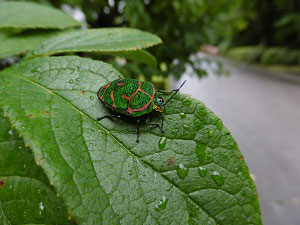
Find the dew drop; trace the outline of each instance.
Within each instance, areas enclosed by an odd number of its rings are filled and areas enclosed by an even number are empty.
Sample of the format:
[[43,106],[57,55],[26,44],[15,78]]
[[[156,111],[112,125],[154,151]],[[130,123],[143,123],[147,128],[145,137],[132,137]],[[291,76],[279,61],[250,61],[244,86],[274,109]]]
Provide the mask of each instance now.
[[163,195],[162,199],[161,199],[157,205],[155,206],[155,210],[158,211],[165,210],[167,205],[168,199]]
[[221,221],[222,221],[226,218],[224,216],[220,216],[217,218]]
[[224,180],[222,175],[217,171],[213,171],[212,175],[211,175],[216,184],[220,186],[224,184]]
[[38,206],[36,211],[34,211],[34,216],[35,218],[40,220],[45,219],[46,216],[46,212],[45,207],[42,202],[39,202]]
[[181,120],[182,119],[184,119],[188,116],[186,114],[182,112],[183,113],[180,113]]
[[207,173],[208,172],[206,168],[204,167],[199,166],[198,168],[198,172],[201,177],[205,177]]
[[177,171],[177,175],[182,179],[183,179],[188,175],[189,169],[185,167],[183,163],[180,163],[178,166]]
[[200,163],[204,162],[206,158],[206,155],[205,146],[199,143],[198,143],[196,147],[195,152],[198,158]]
[[166,137],[161,137],[158,144],[160,150],[164,149],[166,145],[167,139]]
[[183,101],[183,105],[188,106],[190,106],[191,105],[191,101],[188,99],[186,99]]
[[76,81],[76,85],[80,85],[80,84],[79,80],[77,83]]
[[133,174],[132,170],[128,170],[128,174],[131,176]]
[[69,82],[71,84],[75,83],[74,82],[73,79],[70,79]]
[[185,130],[189,130],[189,126],[187,125],[183,125],[183,127]]
[[90,96],[90,100],[94,100],[94,96]]
[[76,81],[80,81],[80,80],[79,76],[77,79],[76,77]]
[[177,132],[176,129],[172,129],[170,133],[172,133],[170,134],[176,136]]
[[214,131],[209,131],[209,136],[212,137],[214,133]]

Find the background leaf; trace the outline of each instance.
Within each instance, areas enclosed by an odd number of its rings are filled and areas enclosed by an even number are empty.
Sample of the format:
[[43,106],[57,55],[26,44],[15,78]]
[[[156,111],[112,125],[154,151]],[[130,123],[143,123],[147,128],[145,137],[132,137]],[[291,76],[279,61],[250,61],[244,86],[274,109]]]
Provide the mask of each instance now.
[[[129,119],[96,121],[96,118],[109,113],[97,98],[96,93],[100,86],[121,76],[113,67],[105,63],[77,57],[44,57],[20,63],[0,73],[0,102],[11,121],[24,138],[25,142],[33,149],[34,155],[59,193],[65,201],[68,210],[80,224],[203,224],[208,225],[213,224],[232,225],[261,224],[260,213],[255,187],[248,173],[247,167],[235,141],[219,119],[200,102],[185,95],[179,95],[166,106],[165,117],[165,134],[161,134],[158,129],[142,125],[139,145],[135,141],[135,124]],[[152,120],[159,119],[154,114]]]
[[[154,69],[158,68],[157,67],[157,61],[155,57],[147,51],[145,50],[138,50],[134,51],[130,51],[116,52],[117,53],[111,52],[106,53],[109,55],[118,56],[126,58],[135,62],[146,64],[150,66]],[[101,54],[105,54],[104,52]]]
[[116,52],[131,51],[138,50],[150,47],[161,43],[161,39],[157,36],[150,33],[134,29],[128,28],[103,28],[101,29],[91,29],[87,30],[73,31],[59,35],[51,39],[35,50],[28,56],[43,55],[48,55],[69,52],[102,52],[107,53],[111,52],[115,53]]
[[34,49],[40,45],[46,40],[58,34],[60,32],[56,31],[25,31],[27,32],[23,32],[20,34],[8,34],[0,32],[0,59],[3,58],[10,57],[12,56],[26,53],[26,52]]
[[0,110],[0,222],[2,225],[21,224],[75,224],[67,219],[66,210],[61,199],[57,197],[54,191],[42,169],[36,165],[31,150],[27,147],[25,147],[23,140],[18,136],[12,128],[7,118],[4,118],[2,110]]
[[39,5],[34,3],[26,2],[17,2],[11,1],[7,2],[5,1],[0,4],[0,29],[31,29],[35,28],[56,29],[63,29],[73,27],[80,26],[80,23],[67,14],[59,10],[46,6]]

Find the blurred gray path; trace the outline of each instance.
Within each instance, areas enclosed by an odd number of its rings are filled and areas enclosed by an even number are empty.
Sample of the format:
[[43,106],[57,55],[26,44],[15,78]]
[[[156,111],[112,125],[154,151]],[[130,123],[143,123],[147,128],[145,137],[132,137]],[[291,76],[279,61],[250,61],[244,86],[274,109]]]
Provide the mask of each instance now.
[[194,97],[202,101],[218,116],[222,119],[225,125],[232,133],[245,157],[247,163],[254,178],[257,185],[263,217],[264,225],[300,225],[300,76],[278,73],[269,72],[246,65],[234,65],[227,63],[231,68],[231,75],[228,77],[219,77],[211,75],[208,78],[200,79],[195,75],[184,75],[179,82],[173,82],[172,86],[176,86],[185,79],[188,81],[182,90],[183,93],[190,94]]

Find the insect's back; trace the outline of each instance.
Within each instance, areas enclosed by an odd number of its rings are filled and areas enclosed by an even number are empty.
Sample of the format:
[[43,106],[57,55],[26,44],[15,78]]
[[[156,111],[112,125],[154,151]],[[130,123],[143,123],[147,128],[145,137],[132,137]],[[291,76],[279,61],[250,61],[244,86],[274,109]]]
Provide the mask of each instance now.
[[132,116],[140,116],[144,114],[150,113],[153,109],[155,90],[154,86],[149,82],[141,82],[134,79],[126,78],[120,78],[100,88],[98,92],[98,96],[101,101],[108,107],[120,113]]

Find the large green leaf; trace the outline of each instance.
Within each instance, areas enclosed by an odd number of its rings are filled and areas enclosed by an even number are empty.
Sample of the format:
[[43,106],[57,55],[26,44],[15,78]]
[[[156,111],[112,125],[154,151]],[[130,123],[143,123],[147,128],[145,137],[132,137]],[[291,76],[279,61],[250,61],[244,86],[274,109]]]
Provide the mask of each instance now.
[[21,224],[72,224],[74,223],[68,220],[65,207],[61,199],[57,197],[45,174],[39,166],[37,166],[30,149],[24,146],[23,140],[16,135],[15,131],[12,129],[8,119],[3,117],[2,110],[0,110],[0,224],[4,225]]
[[73,31],[59,35],[45,42],[45,43],[27,56],[48,55],[69,52],[102,52],[106,54],[110,52],[114,53],[118,52],[131,51],[138,50],[153,46],[161,43],[161,39],[157,36],[150,33],[141,31],[136,29],[128,28],[104,28],[100,29],[92,29],[76,31]]
[[11,1],[7,2],[5,1],[0,4],[0,29],[30,29],[34,28],[57,29],[63,29],[71,27],[75,27],[80,25],[80,23],[72,18],[72,17],[61,11],[50,7],[28,2],[17,2]]
[[[135,125],[131,120],[123,119],[116,121],[105,119],[99,122],[95,119],[110,113],[97,98],[96,93],[100,86],[121,76],[111,65],[97,61],[70,56],[68,57],[48,57],[25,61],[0,73],[0,102],[12,123],[24,138],[25,142],[32,148],[35,158],[40,164],[58,193],[62,196],[69,211],[79,224],[197,224],[210,225],[214,224],[231,225],[261,224],[260,213],[255,186],[249,175],[247,167],[235,141],[219,119],[199,101],[180,94],[165,107],[165,134],[161,134],[158,129],[143,125],[141,129],[140,143],[135,142]],[[159,119],[155,115],[152,120]]]
[[26,53],[26,52],[34,49],[40,45],[46,40],[53,36],[58,34],[60,32],[54,31],[27,31],[29,32],[24,32],[20,34],[14,35],[13,34],[9,35],[5,33],[1,32],[0,33],[0,59],[12,56]]

